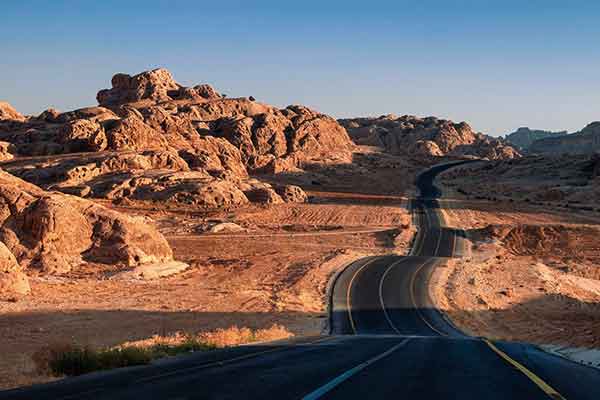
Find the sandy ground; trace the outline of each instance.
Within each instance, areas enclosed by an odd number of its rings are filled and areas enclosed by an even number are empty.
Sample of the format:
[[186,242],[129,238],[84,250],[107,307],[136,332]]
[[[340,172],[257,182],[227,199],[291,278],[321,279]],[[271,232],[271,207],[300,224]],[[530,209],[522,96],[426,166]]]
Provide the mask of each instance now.
[[588,347],[600,347],[600,228],[598,212],[567,212],[519,202],[466,201],[446,187],[445,216],[448,225],[464,227],[469,239],[467,257],[450,261],[436,272],[432,286],[434,300],[450,317],[458,327],[473,335],[543,344],[555,344]]
[[[203,211],[145,203],[114,206],[107,202],[100,202],[124,212],[151,216],[172,245],[176,260],[189,263],[189,269],[173,276],[149,281],[119,278],[111,266],[86,266],[63,276],[39,276],[31,278],[33,295],[12,303],[0,303],[0,371],[0,387],[12,387],[50,379],[34,374],[31,354],[48,343],[71,341],[96,347],[110,346],[150,337],[155,334],[168,335],[178,331],[195,332],[226,328],[234,325],[252,328],[267,328],[277,322],[296,335],[319,334],[323,328],[326,316],[326,293],[328,282],[335,272],[357,258],[369,255],[395,252],[403,255],[413,235],[406,196],[418,167],[407,168],[388,155],[379,156],[374,149],[356,154],[353,166],[312,166],[310,172],[272,177],[275,181],[301,183],[310,194],[310,203],[253,206],[232,210]],[[207,227],[222,222],[234,223],[244,228],[242,232],[207,234]]]

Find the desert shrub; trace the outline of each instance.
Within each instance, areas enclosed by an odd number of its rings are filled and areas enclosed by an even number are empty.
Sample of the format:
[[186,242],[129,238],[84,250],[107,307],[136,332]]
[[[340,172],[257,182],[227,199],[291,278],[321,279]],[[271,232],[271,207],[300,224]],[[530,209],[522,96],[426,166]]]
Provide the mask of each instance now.
[[74,376],[96,371],[131,366],[148,364],[155,359],[186,353],[198,351],[204,351],[258,341],[268,341],[287,338],[293,335],[286,328],[280,325],[274,324],[270,328],[260,329],[241,328],[234,326],[209,332],[202,332],[194,335],[179,332],[169,336],[163,336],[155,335],[150,338],[137,341],[124,343],[116,347],[104,349],[94,349],[88,346],[60,343],[46,346],[35,353],[33,359],[38,373],[45,375],[62,376]]
[[95,350],[88,346],[82,346],[74,344],[55,344],[44,347],[33,355],[33,360],[39,373],[56,376],[61,376],[65,375],[70,376],[80,375],[94,371],[129,366],[148,364],[152,359],[152,354],[147,349],[134,347]]

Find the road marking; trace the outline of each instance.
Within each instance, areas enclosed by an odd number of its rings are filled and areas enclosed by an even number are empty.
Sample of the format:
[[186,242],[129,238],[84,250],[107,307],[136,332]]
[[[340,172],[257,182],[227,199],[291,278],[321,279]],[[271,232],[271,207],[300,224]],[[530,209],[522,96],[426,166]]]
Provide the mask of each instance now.
[[200,370],[218,366],[223,366],[234,362],[252,358],[254,357],[279,351],[289,350],[297,346],[307,345],[311,345],[334,339],[336,336],[329,336],[314,341],[296,344],[285,347],[279,347],[266,350],[243,355],[228,359],[211,362],[187,368],[180,369],[165,373],[142,378],[135,381],[132,383],[139,383],[151,381],[158,379],[196,370]]
[[442,229],[440,226],[438,229],[438,239],[436,248],[433,256],[436,257],[438,256],[439,250],[441,244],[442,234]]
[[408,258],[404,258],[400,260],[391,264],[386,270],[382,276],[380,280],[379,289],[379,296],[382,309],[387,320],[390,325],[393,329],[395,331],[399,334],[402,334],[396,327],[391,320],[385,306],[383,296],[383,285],[386,277],[390,270],[396,266],[408,260]]
[[351,307],[351,295],[352,285],[354,280],[361,271],[367,266],[380,259],[381,258],[374,258],[361,266],[354,274],[351,279],[349,283],[348,288],[346,299],[346,303],[348,314],[349,319],[353,333],[357,335],[356,327],[353,320],[352,316]]
[[457,233],[458,231],[456,229],[452,229],[451,234],[451,235],[453,242],[452,247],[452,251],[450,257],[454,257],[456,253],[457,237]]
[[429,209],[425,202],[424,201],[422,208],[423,206],[423,211],[425,215],[427,222],[428,227],[432,227],[431,220],[428,212],[426,211]]
[[[414,244],[409,255],[418,256],[419,254],[423,249],[425,241],[426,234],[428,230],[427,228],[421,227],[420,229],[419,227],[417,234],[415,238],[415,242],[416,246]],[[422,216],[424,212],[425,212],[423,207],[421,212],[415,215],[417,215],[421,216],[420,220],[423,220]],[[418,224],[421,225],[421,223]]]
[[319,388],[303,397],[302,400],[314,400],[318,399],[354,375],[368,367],[370,365],[389,355],[396,350],[407,343],[410,339],[407,338],[384,352],[362,363],[343,373]]
[[553,388],[543,380],[534,373],[499,349],[491,342],[487,338],[482,340],[496,353],[506,361],[516,368],[525,375],[532,381],[552,399],[557,400],[565,400],[565,398]]
[[427,260],[417,268],[412,276],[411,275],[410,288],[409,287],[410,292],[411,300],[416,311],[419,316],[424,323],[431,329],[442,336],[449,336],[445,333],[440,331],[433,326],[426,320],[422,314],[418,305],[417,306],[414,290],[416,277],[421,270],[427,263],[432,260]]

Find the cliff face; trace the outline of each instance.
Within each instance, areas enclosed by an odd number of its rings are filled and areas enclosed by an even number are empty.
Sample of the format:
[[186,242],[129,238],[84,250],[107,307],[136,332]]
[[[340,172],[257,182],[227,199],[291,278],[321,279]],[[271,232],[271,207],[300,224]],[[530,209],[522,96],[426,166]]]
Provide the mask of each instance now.
[[561,137],[566,135],[569,133],[566,131],[556,131],[558,132],[539,130],[532,130],[527,127],[521,127],[516,131],[505,136],[505,140],[516,147],[521,150],[526,150],[530,147],[532,143],[538,140],[548,138],[548,137],[555,138]]
[[568,153],[573,154],[590,154],[600,151],[600,122],[592,122],[579,132],[559,137],[551,137],[538,140],[531,144],[529,150],[533,153],[558,154]]

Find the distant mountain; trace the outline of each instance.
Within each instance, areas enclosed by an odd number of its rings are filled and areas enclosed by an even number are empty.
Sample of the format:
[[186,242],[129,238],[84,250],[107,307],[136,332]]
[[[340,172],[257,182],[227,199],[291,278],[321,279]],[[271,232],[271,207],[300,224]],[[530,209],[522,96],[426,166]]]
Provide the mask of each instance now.
[[548,137],[535,141],[530,145],[529,150],[532,153],[541,153],[562,154],[566,153],[577,154],[588,154],[600,151],[600,121],[589,123],[583,130],[572,134],[564,135],[557,137]]
[[532,143],[538,140],[543,139],[550,137],[555,138],[567,135],[569,133],[566,131],[561,131],[557,132],[540,130],[532,130],[527,127],[521,127],[516,131],[505,136],[505,140],[521,150],[528,150]]

